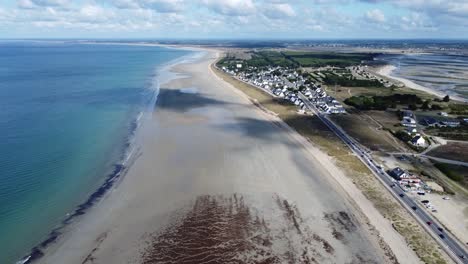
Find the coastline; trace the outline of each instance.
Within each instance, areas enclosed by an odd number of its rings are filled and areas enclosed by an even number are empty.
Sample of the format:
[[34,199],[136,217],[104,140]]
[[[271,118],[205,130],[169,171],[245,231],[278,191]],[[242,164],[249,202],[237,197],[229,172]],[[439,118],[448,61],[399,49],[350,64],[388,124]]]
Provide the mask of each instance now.
[[[392,73],[397,67],[393,65],[389,64],[386,65],[378,68],[376,72],[378,74],[389,79],[391,79],[401,83],[407,87],[411,89],[417,90],[420,91],[433,95],[437,97],[442,98],[447,95],[447,94],[418,84],[408,79],[402,78],[404,77],[399,77],[392,75]],[[468,102],[468,99],[462,97],[457,95],[454,95],[450,94],[450,99],[453,100],[466,103]]]
[[[44,253],[48,251],[50,247],[54,247],[56,243],[60,243],[60,239],[65,236],[73,230],[73,226],[80,222],[80,218],[85,215],[104,199],[112,189],[117,188],[118,185],[125,176],[131,166],[138,157],[138,151],[139,147],[137,143],[138,139],[139,130],[148,120],[149,113],[153,112],[154,108],[159,92],[161,82],[167,82],[178,77],[176,74],[172,74],[170,70],[175,65],[196,59],[198,55],[199,50],[187,47],[182,50],[193,51],[191,53],[169,61],[156,67],[154,71],[155,75],[150,76],[152,84],[148,88],[154,91],[151,99],[147,102],[148,107],[144,106],[131,123],[121,156],[113,165],[111,170],[103,177],[102,183],[93,190],[86,200],[76,206],[59,221],[60,224],[52,229],[46,237],[44,238],[35,246],[21,259],[16,262],[16,264],[22,264],[35,263],[43,257]],[[160,45],[160,47],[173,48]]]
[[[155,235],[165,231],[167,226],[182,221],[178,216],[190,212],[194,197],[210,195],[212,200],[219,195],[236,198],[241,197],[251,208],[251,213],[258,213],[272,228],[284,224],[278,214],[275,201],[270,201],[272,196],[281,199],[288,199],[301,214],[301,225],[307,230],[313,226],[315,243],[330,245],[333,249],[324,250],[317,246],[322,258],[331,258],[339,261],[349,259],[357,249],[359,254],[382,261],[383,254],[372,237],[361,223],[361,217],[352,210],[351,202],[336,183],[328,180],[328,171],[309,154],[303,152],[303,147],[299,147],[296,132],[279,128],[249,101],[225,87],[226,83],[215,81],[207,66],[218,56],[212,52],[207,52],[200,62],[184,63],[173,66],[172,70],[178,78],[163,83],[157,108],[148,122],[144,122],[136,140],[139,147],[127,174],[81,219],[64,236],[61,240],[47,251],[45,257],[38,263],[62,263],[71,262],[90,263],[94,259],[113,263],[136,262]],[[347,211],[353,222],[353,234],[343,233],[346,240],[360,243],[345,244],[334,240],[328,230],[330,223],[324,221],[322,212],[333,214],[335,210]],[[295,244],[305,243],[295,232],[286,235]],[[190,140],[192,134],[197,134],[197,141]],[[230,198],[219,198],[228,202]],[[270,166],[281,166],[275,169]],[[303,175],[311,175],[312,179]],[[314,224],[309,223],[314,218]]]

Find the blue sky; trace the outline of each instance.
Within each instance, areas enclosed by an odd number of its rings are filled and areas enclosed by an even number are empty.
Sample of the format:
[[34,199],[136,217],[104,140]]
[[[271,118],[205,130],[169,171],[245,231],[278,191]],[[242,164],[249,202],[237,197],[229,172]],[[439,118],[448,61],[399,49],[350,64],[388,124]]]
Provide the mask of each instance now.
[[192,38],[297,38],[312,39],[335,38],[468,38],[468,0],[292,0],[288,1],[280,0],[16,0],[0,0],[0,38]]

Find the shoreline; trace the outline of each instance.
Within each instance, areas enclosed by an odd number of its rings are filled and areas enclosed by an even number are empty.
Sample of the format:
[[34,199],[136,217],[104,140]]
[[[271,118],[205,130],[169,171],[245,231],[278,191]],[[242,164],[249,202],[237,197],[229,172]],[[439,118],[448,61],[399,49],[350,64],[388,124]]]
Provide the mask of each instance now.
[[[391,74],[397,67],[393,65],[389,64],[386,65],[378,68],[376,71],[377,74],[387,78],[390,79],[394,80],[403,84],[408,88],[424,92],[435,96],[441,99],[442,98],[447,95],[446,93],[433,89],[420,85],[408,79],[402,77],[398,77]],[[449,94],[451,100],[457,101],[465,103],[468,103],[468,99],[464,98],[459,95],[453,94]]]
[[[210,52],[196,62],[175,65],[171,70],[179,77],[161,85],[161,92],[156,110],[149,121],[142,125],[142,131],[138,138],[139,146],[137,158],[122,181],[105,196],[56,246],[47,253],[40,263],[85,262],[90,259],[99,259],[103,262],[121,261],[132,259],[135,263],[154,231],[165,232],[165,226],[179,223],[173,219],[173,209],[182,215],[190,209],[191,200],[200,195],[215,195],[210,199],[223,195],[241,195],[253,213],[263,214],[264,221],[271,221],[272,228],[285,223],[272,211],[271,206],[276,207],[276,202],[270,201],[272,193],[289,199],[298,210],[302,210],[304,225],[311,224],[316,232],[314,243],[325,243],[336,248],[334,259],[341,261],[349,258],[355,250],[366,256],[374,258],[382,254],[373,240],[362,225],[360,216],[347,206],[351,201],[335,183],[330,182],[325,175],[314,175],[328,173],[311,155],[304,153],[302,147],[295,147],[297,139],[293,131],[285,131],[269,121],[254,105],[229,89],[225,89],[226,83],[217,81],[205,66],[207,61],[212,62],[215,52]],[[346,240],[361,242],[344,245],[327,235],[329,223],[324,223],[322,212],[331,210],[345,210],[353,220],[353,234],[344,233]],[[296,234],[290,233],[293,244],[305,242]],[[330,252],[323,251],[321,256],[330,258]],[[308,165],[304,167],[289,162],[300,162]],[[188,94],[183,89],[196,86]],[[192,134],[197,134],[197,141],[190,140]],[[304,175],[312,175],[314,181]],[[281,166],[270,170],[270,166]],[[308,222],[312,219],[316,219],[313,224]],[[327,207],[322,204],[326,199]]]
[[[172,74],[171,68],[181,63],[185,63],[196,58],[201,51],[189,48],[185,49],[193,52],[174,59],[155,67],[154,71],[155,75],[150,76],[152,84],[148,89],[152,89],[154,93],[153,97],[142,108],[131,122],[127,137],[125,138],[124,147],[121,152],[121,157],[112,166],[111,170],[104,176],[101,184],[96,187],[86,199],[86,200],[72,208],[71,213],[67,213],[59,222],[58,226],[53,228],[44,239],[40,240],[37,245],[30,249],[29,253],[16,262],[16,264],[25,264],[34,263],[42,258],[47,250],[63,236],[70,232],[69,227],[79,222],[81,217],[88,213],[88,211],[94,208],[98,203],[104,199],[108,192],[117,187],[119,183],[126,174],[134,162],[138,157],[138,148],[137,143],[139,130],[148,120],[147,115],[153,111],[158,97],[161,83],[167,82],[178,77],[176,74]],[[160,45],[160,47],[171,48]]]

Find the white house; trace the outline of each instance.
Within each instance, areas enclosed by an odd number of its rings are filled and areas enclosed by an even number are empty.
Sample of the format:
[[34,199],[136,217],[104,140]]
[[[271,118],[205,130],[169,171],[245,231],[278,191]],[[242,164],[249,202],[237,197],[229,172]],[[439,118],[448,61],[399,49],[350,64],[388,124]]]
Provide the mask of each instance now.
[[403,126],[408,127],[416,127],[417,125],[416,126],[416,121],[412,118],[408,117],[404,117],[401,123],[402,123]]
[[411,144],[412,144],[419,147],[425,147],[426,145],[426,140],[421,136],[416,136],[412,139],[411,140]]

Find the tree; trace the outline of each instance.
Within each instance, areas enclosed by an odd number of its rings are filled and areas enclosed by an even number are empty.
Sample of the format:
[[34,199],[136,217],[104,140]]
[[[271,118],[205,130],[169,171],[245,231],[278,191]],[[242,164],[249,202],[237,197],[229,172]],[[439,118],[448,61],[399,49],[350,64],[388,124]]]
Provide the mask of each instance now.
[[430,107],[429,102],[430,104],[430,100],[425,100],[427,101],[424,101],[421,107],[421,109],[426,110],[428,110]]
[[443,108],[438,104],[433,104],[431,107],[432,110],[442,110]]
[[410,110],[414,110],[413,111],[418,109],[417,105],[413,104],[409,104],[411,105],[408,105],[408,107]]
[[407,142],[411,140],[411,137],[407,132],[400,130],[395,133],[395,135],[396,137],[405,142]]
[[450,99],[449,95],[447,95],[443,98],[443,102],[449,102],[450,100]]

